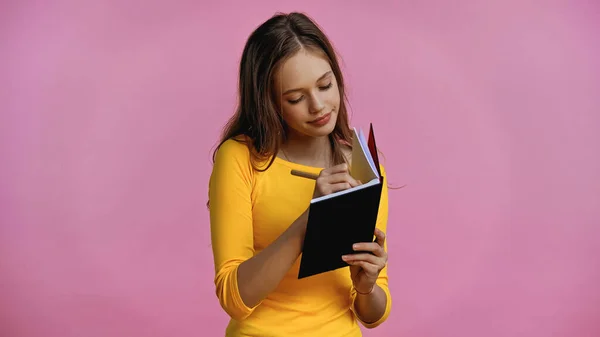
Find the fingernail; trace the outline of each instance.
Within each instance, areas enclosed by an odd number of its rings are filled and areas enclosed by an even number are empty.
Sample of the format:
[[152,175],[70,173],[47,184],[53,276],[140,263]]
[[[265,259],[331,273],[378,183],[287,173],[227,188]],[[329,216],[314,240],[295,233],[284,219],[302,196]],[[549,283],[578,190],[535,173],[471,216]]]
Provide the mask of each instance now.
[[342,258],[343,260],[347,260],[348,258],[348,256],[347,255],[343,255]]
[[355,250],[359,248],[359,245],[358,244],[354,244],[353,247],[354,251]]

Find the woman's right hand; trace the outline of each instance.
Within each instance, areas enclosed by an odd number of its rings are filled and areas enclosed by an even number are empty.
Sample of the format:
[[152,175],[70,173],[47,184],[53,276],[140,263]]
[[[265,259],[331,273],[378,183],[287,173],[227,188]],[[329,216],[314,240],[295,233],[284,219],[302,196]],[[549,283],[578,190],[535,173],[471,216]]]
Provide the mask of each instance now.
[[360,185],[360,182],[356,180],[350,175],[348,165],[344,163],[322,170],[316,180],[315,188],[313,198],[315,198],[333,193],[353,187]]

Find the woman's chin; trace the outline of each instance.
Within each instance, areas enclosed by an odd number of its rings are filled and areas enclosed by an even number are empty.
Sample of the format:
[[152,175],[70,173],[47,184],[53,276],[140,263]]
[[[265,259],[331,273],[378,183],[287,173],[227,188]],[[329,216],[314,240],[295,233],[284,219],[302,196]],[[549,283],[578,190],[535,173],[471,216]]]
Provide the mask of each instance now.
[[305,134],[316,138],[323,137],[327,136],[332,133],[335,128],[335,123],[331,123],[331,125],[327,125],[318,127],[313,127],[309,125],[305,131]]

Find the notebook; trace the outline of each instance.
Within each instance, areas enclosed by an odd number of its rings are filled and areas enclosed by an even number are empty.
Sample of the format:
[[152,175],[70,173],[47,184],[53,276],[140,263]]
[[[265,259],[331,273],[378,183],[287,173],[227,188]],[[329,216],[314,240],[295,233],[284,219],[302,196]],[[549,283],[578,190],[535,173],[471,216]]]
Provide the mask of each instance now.
[[362,181],[361,185],[311,200],[306,233],[304,240],[298,277],[300,279],[348,266],[346,262],[342,260],[342,255],[356,253],[352,248],[353,244],[359,242],[373,242],[374,234],[384,180],[381,174],[372,123],[367,140],[361,130],[353,129],[352,160],[350,167],[350,173],[353,178]]

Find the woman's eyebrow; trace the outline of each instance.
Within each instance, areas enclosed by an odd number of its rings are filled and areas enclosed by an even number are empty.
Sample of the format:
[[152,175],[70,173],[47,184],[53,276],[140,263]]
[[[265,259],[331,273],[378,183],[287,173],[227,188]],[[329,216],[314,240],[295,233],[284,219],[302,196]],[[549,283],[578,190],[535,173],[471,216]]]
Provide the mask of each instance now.
[[[317,82],[321,81],[323,79],[327,76],[331,74],[332,72],[331,70],[324,73],[318,80],[317,78]],[[302,89],[288,89],[290,90],[286,90],[282,95],[285,95],[295,91],[299,91]]]

